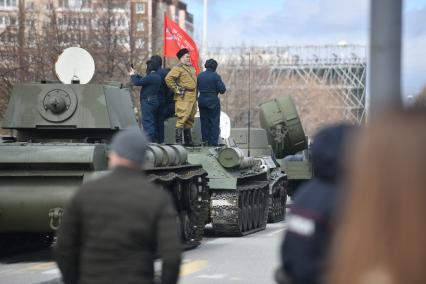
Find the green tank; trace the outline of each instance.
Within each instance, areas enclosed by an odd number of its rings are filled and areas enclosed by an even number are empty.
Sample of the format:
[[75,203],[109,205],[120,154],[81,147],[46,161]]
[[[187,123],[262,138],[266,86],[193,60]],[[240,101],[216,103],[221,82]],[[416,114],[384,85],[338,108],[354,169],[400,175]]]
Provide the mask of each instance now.
[[189,154],[188,159],[190,163],[201,164],[208,174],[210,193],[210,213],[209,220],[215,233],[219,235],[234,235],[238,236],[245,235],[261,230],[265,229],[268,215],[268,193],[269,187],[268,174],[263,167],[261,160],[246,156],[242,150],[230,139],[222,147],[193,147],[188,150]]
[[[265,229],[268,216],[268,206],[269,176],[262,163],[261,159],[246,156],[243,150],[237,146],[233,139],[227,139],[220,147],[212,147],[202,146],[186,147],[188,154],[188,161],[192,164],[201,164],[207,173],[210,201],[207,222],[212,224],[212,228],[215,234],[222,235],[243,236],[261,230]],[[176,118],[171,118],[166,121],[165,130],[165,137],[166,143],[174,143],[174,137]],[[196,144],[200,144],[201,138],[200,123],[199,118],[196,118],[195,125],[192,131],[193,140]]]
[[[208,174],[208,184],[210,191],[210,211],[208,222],[212,223],[213,230],[220,235],[244,235],[264,229],[267,222],[277,222],[285,219],[287,195],[291,190],[290,185],[294,178],[285,171],[280,163],[282,158],[291,156],[307,148],[307,140],[293,101],[290,97],[282,97],[271,101],[266,102],[260,106],[260,120],[262,128],[253,128],[249,129],[237,128],[230,129],[230,138],[223,140],[220,147],[187,147],[188,153],[188,161],[193,164],[201,164]],[[173,118],[166,121],[165,143],[174,143],[175,119]],[[192,132],[193,141],[197,144],[201,143],[200,121],[197,117]]]
[[[3,128],[11,130],[16,134],[12,137],[4,138],[0,144],[0,244],[2,253],[9,251],[30,249],[41,244],[48,245],[52,242],[54,233],[60,225],[64,205],[82,183],[106,172],[107,164],[108,145],[114,133],[123,128],[137,125],[133,110],[133,106],[129,90],[118,84],[86,84],[35,83],[17,85],[13,88],[7,110],[4,117]],[[145,171],[149,178],[172,193],[178,213],[178,231],[185,246],[197,246],[202,238],[202,229],[208,215],[207,174],[200,165],[188,164],[187,151],[181,146],[159,146],[154,144],[149,146],[148,163]]]

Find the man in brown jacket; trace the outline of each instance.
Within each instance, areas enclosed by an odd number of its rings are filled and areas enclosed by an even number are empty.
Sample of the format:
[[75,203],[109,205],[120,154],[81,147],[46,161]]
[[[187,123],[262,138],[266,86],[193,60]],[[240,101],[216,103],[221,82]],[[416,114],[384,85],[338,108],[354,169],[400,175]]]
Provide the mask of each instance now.
[[175,108],[175,112],[177,117],[176,128],[176,143],[182,144],[182,131],[184,136],[185,145],[189,146],[193,145],[191,134],[191,129],[194,123],[194,119],[197,109],[197,92],[196,88],[197,84],[197,78],[195,69],[191,64],[189,50],[185,48],[179,50],[176,54],[179,60],[179,64],[171,69],[171,70],[165,78],[165,81],[168,87],[174,92]]
[[73,196],[66,207],[62,223],[57,236],[56,259],[65,284],[80,283],[154,283],[154,261],[157,255],[162,261],[162,274],[161,283],[166,284],[177,282],[181,258],[181,248],[177,234],[176,225],[176,214],[171,198],[167,192],[147,181],[141,170],[141,166],[144,160],[148,141],[144,134],[137,128],[122,130],[113,138],[111,146],[112,150],[109,157],[109,165],[112,171],[105,176],[84,184],[80,190]]

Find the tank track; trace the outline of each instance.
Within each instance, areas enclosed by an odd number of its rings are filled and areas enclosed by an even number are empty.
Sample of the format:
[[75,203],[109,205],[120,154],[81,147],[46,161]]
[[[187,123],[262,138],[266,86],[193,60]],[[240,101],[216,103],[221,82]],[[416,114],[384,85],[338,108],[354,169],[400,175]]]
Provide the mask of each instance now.
[[199,166],[182,166],[178,167],[156,168],[147,171],[149,180],[160,185],[171,193],[175,203],[175,207],[178,213],[177,220],[178,227],[177,229],[184,249],[194,248],[200,244],[204,233],[204,227],[208,219],[209,207],[209,194],[207,172]]
[[258,181],[260,182],[251,182],[244,185],[239,185],[236,190],[216,190],[212,193],[211,200],[211,218],[213,230],[217,235],[236,236],[243,236],[265,229],[268,215],[268,182]]
[[268,200],[269,206],[268,219],[268,223],[273,223],[283,221],[285,218],[286,213],[287,193],[287,180],[284,175],[274,182],[272,188],[272,193]]
[[43,249],[47,248],[51,246],[54,240],[54,233],[0,233],[0,255],[2,257],[24,252],[29,252]]

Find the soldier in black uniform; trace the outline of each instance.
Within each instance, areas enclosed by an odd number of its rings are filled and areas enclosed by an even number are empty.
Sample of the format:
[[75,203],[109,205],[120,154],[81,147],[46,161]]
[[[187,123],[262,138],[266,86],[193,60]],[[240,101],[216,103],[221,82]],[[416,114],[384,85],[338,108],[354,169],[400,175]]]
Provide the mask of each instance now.
[[148,60],[146,64],[147,64],[146,76],[139,76],[132,67],[129,73],[132,83],[136,86],[142,86],[140,93],[140,99],[142,116],[141,118],[143,127],[149,138],[151,142],[157,142],[159,129],[157,121],[158,113],[160,109],[159,98],[159,90],[161,86],[161,78],[157,71],[155,62]]
[[162,261],[162,284],[173,284],[177,282],[181,259],[181,248],[176,229],[176,214],[172,200],[168,192],[150,183],[141,171],[141,166],[144,161],[148,140],[139,128],[132,128],[120,132],[113,138],[109,160],[109,165],[112,170],[109,174],[84,184],[71,199],[66,206],[61,226],[58,233],[55,251],[57,262],[65,284],[82,283],[154,283],[154,261],[157,255]]
[[172,91],[168,87],[164,79],[167,75],[171,68],[162,68],[162,58],[158,55],[153,55],[150,60],[155,63],[155,66],[158,76],[159,74],[162,80],[158,95],[159,101],[159,109],[157,118],[158,138],[158,143],[164,143],[164,121],[168,118],[175,116],[175,106],[174,95]]
[[326,262],[330,241],[333,236],[333,229],[336,210],[340,202],[340,197],[343,191],[339,186],[345,174],[345,168],[343,163],[349,135],[354,132],[354,127],[345,123],[325,128],[316,135],[312,147],[312,160],[315,176],[312,180],[301,186],[295,194],[290,213],[287,219],[287,230],[281,250],[282,267],[277,270],[276,277],[278,283],[307,284],[317,284],[322,282],[326,268]]
[[198,103],[200,115],[202,138],[203,142],[212,146],[218,145],[218,140],[220,132],[220,102],[218,94],[223,94],[226,92],[226,88],[220,76],[216,72],[218,64],[214,59],[208,59],[205,63],[206,70],[198,75],[197,81],[197,85],[200,95],[198,99]]

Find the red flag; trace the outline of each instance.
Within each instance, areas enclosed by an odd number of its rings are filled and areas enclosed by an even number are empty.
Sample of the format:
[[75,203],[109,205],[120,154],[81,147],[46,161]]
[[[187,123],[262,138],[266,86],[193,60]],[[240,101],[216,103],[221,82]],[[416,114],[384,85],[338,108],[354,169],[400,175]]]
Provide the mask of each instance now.
[[190,59],[192,64],[196,70],[197,75],[200,71],[199,62],[199,55],[197,47],[195,43],[189,35],[183,30],[173,21],[164,14],[164,40],[163,53],[164,57],[176,57],[176,53],[183,48],[188,48],[190,55]]

